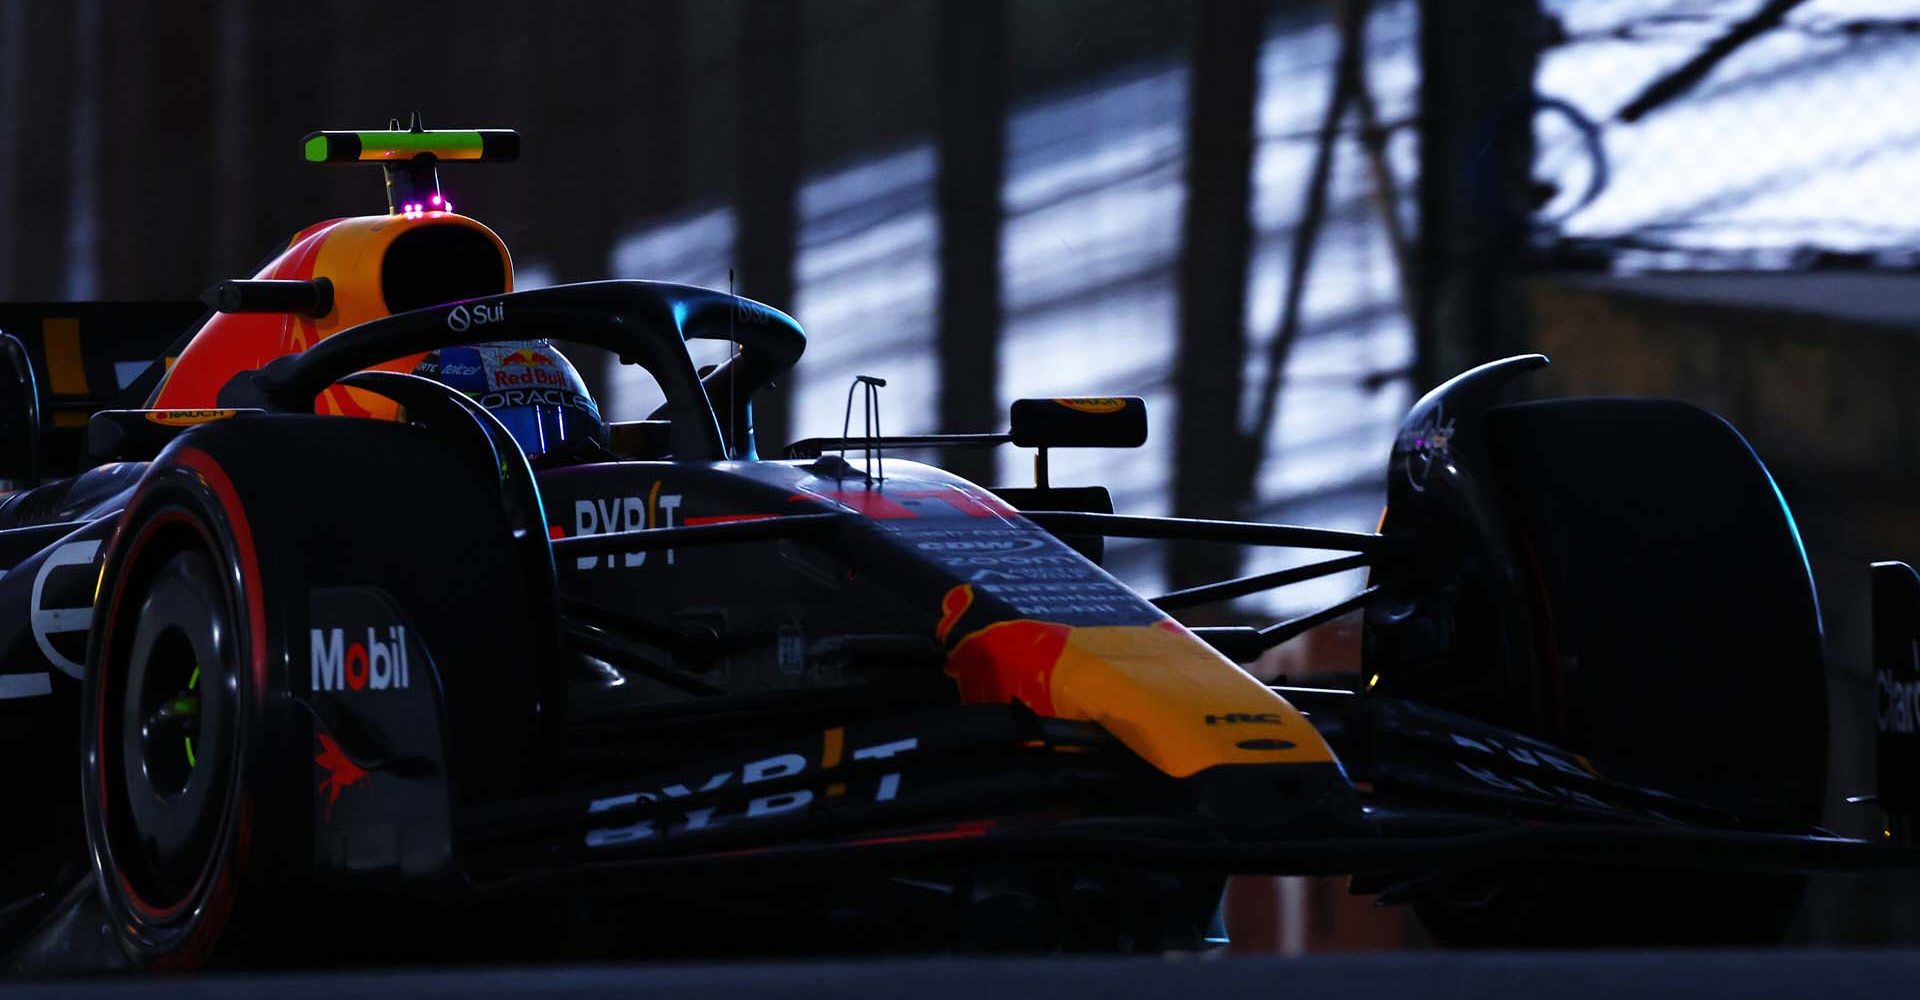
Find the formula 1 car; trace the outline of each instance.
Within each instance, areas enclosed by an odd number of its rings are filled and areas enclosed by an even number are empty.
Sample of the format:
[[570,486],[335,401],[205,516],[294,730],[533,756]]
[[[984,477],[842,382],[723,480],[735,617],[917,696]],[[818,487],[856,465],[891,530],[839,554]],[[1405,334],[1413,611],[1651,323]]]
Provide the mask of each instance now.
[[[384,164],[391,212],[310,226],[252,278],[216,285],[204,319],[189,305],[6,306],[0,468],[19,488],[0,502],[0,708],[9,760],[5,933],[16,969],[82,964],[175,968],[220,962],[973,948],[1171,950],[1219,941],[1221,886],[1231,873],[1346,873],[1357,891],[1415,905],[1436,938],[1466,943],[1753,941],[1779,934],[1809,870],[1915,867],[1914,850],[1825,833],[1827,720],[1819,607],[1790,512],[1751,447],[1723,420],[1681,403],[1594,398],[1497,405],[1499,388],[1546,359],[1515,357],[1460,374],[1415,404],[1387,460],[1387,509],[1377,533],[1117,514],[1100,487],[985,488],[891,453],[914,447],[1133,447],[1148,434],[1144,403],[1130,397],[1019,400],[1004,433],[813,439],[760,458],[750,400],[801,357],[803,330],[779,310],[710,289],[635,280],[514,291],[507,248],[443,198],[438,163],[512,159],[514,133],[428,131],[313,134],[308,159]],[[536,465],[482,399],[413,373],[423,355],[480,340],[548,339],[603,349],[651,374],[666,400],[651,419],[612,426],[607,453]],[[1292,547],[1340,554],[1309,565],[1143,598],[1100,567],[1107,537]],[[1336,616],[1364,612],[1364,681],[1351,690],[1269,686],[1238,666]],[[1365,589],[1322,611],[1263,627],[1184,627],[1168,613],[1364,566]],[[1911,670],[1917,590],[1898,564],[1883,569],[1888,670]],[[736,343],[726,364],[696,370],[689,340]],[[1912,711],[1884,745],[1908,761]]]

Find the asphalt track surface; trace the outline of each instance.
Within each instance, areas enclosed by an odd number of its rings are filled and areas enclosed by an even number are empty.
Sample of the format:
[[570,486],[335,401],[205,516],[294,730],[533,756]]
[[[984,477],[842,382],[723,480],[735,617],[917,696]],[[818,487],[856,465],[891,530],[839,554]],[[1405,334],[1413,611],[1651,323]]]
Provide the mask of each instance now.
[[917,1000],[1019,1000],[1031,997],[1192,997],[1213,1000],[1295,997],[1329,1000],[1412,997],[1428,1000],[1479,997],[1579,1000],[1586,998],[1774,998],[1914,996],[1920,980],[1920,950],[1854,951],[1539,953],[1494,954],[1408,953],[1297,958],[984,959],[708,965],[613,966],[290,974],[220,977],[113,977],[0,984],[0,1000],[114,998],[222,1000],[337,1000],[348,997],[499,998],[664,998],[700,1000],[913,998]]

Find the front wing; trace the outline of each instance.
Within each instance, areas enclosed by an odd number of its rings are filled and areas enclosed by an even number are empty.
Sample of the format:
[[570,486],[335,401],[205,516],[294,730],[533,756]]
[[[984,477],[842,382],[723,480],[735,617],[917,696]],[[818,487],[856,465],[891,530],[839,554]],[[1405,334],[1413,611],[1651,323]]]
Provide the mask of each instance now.
[[1096,725],[1042,718],[1015,706],[956,706],[835,727],[698,765],[461,810],[452,835],[460,887],[496,891],[627,891],[672,877],[815,881],[863,873],[902,874],[987,862],[1070,868],[1092,866],[1241,874],[1346,874],[1397,877],[1410,873],[1534,865],[1708,869],[1762,873],[1920,869],[1920,851],[1754,820],[1736,804],[1689,798],[1605,775],[1576,755],[1470,720],[1397,700],[1289,689],[1343,756],[1340,765],[1218,769],[1184,780],[1169,779],[1134,757]]

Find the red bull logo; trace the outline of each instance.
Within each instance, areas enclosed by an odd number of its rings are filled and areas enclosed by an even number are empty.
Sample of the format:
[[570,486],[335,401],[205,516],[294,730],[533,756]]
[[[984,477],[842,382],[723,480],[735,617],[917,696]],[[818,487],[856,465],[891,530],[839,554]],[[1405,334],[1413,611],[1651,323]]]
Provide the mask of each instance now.
[[502,367],[515,366],[542,366],[551,367],[556,366],[555,359],[539,351],[528,348],[519,348],[501,357],[499,363]]
[[[963,700],[969,703],[998,703],[1019,701],[1044,716],[1056,712],[1051,690],[1053,669],[1065,649],[1070,626],[1026,619],[997,622],[964,634],[950,650],[945,672],[954,679]],[[951,587],[942,599],[942,615],[936,627],[936,638],[944,644],[975,605],[975,589],[970,583]]]
[[964,702],[975,704],[1020,702],[1039,714],[1049,716],[1062,714],[1056,705],[1052,688],[1055,669],[1066,651],[1071,626],[1023,619],[999,622],[964,637],[949,654],[946,672],[955,680]]
[[569,383],[566,374],[552,356],[538,350],[522,347],[503,355],[491,366],[492,388],[496,390],[535,387],[565,387]]
[[329,822],[331,818],[331,811],[342,791],[366,778],[368,772],[349,759],[330,735],[322,733],[317,735],[322,749],[315,759],[315,764],[327,773],[319,786],[318,792],[325,796],[324,817]]
[[936,627],[936,639],[943,643],[947,641],[949,635],[962,617],[970,610],[974,602],[974,590],[971,584],[963,584],[952,587],[942,598],[942,615]]

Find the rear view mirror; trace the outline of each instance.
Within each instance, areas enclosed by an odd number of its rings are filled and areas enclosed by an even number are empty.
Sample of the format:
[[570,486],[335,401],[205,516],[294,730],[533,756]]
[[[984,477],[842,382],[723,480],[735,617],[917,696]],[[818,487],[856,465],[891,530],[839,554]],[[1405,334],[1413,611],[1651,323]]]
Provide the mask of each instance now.
[[0,332],[0,480],[6,480],[14,490],[38,485],[40,473],[41,425],[40,401],[33,368],[28,350],[22,341],[10,334]]
[[1128,448],[1141,446],[1147,440],[1148,430],[1144,400],[1138,397],[1070,397],[1048,399],[1030,398],[1013,401],[1010,417],[1010,437],[1015,446],[1040,448],[1067,447]]

